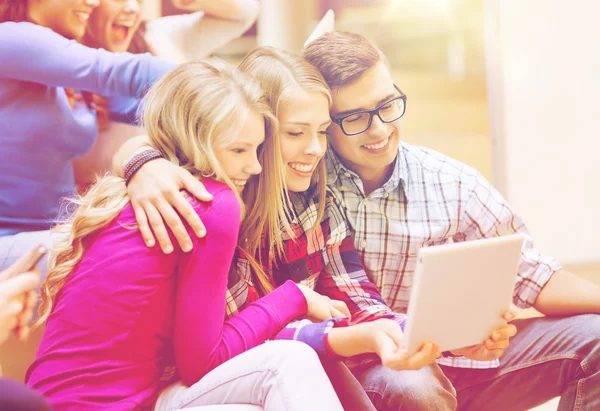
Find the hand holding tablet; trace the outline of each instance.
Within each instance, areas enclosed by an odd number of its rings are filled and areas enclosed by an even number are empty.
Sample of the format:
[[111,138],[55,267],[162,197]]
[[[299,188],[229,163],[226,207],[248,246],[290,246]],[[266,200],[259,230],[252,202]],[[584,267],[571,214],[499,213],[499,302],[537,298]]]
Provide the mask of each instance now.
[[451,351],[457,355],[463,355],[472,359],[494,359],[496,354],[508,344],[508,340],[517,330],[502,317],[510,307],[524,239],[522,235],[514,234],[501,237],[436,246],[421,249],[418,255],[414,281],[408,311],[408,316],[403,343],[409,353],[413,353],[424,343],[430,341],[437,343],[443,351]]

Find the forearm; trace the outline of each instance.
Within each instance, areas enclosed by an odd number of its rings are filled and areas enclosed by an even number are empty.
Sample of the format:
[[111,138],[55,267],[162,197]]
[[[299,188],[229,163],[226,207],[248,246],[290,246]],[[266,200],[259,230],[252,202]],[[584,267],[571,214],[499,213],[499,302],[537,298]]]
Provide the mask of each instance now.
[[546,315],[550,316],[583,314],[586,313],[600,313],[600,286],[593,283],[565,270],[559,270],[553,274],[547,284],[543,287],[534,304],[534,308]]
[[145,135],[134,137],[123,143],[112,159],[112,169],[114,174],[121,177],[124,177],[123,172],[126,163],[143,148],[150,146],[150,142],[149,137]]
[[372,340],[368,332],[368,329],[362,324],[352,326],[336,328],[333,328],[328,335],[328,344],[330,349],[336,354],[343,357],[351,357],[357,355],[368,353],[374,353],[375,351]]
[[210,0],[196,0],[184,5],[184,2],[180,0],[172,0],[173,5],[180,9],[190,11],[202,11],[207,15],[223,19],[239,20],[256,19],[258,14],[259,6],[258,2],[255,0],[222,0],[218,1]]

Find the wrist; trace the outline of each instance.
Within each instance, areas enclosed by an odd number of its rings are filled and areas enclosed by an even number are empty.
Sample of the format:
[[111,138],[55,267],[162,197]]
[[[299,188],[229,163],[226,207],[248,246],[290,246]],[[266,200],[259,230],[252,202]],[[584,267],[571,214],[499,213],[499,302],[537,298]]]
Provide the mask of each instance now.
[[148,148],[140,152],[132,157],[126,164],[123,171],[124,178],[126,182],[126,185],[128,185],[131,179],[137,172],[140,168],[148,162],[156,159],[163,158],[163,155],[157,150],[152,148]]
[[376,352],[376,344],[372,335],[369,331],[366,323],[345,327],[333,328],[328,335],[328,346],[335,354],[346,357],[368,353],[372,353]]
[[143,135],[141,136],[134,137],[123,143],[113,157],[112,164],[113,173],[120,177],[124,177],[123,172],[126,164],[132,157],[149,148],[151,148],[149,138]]

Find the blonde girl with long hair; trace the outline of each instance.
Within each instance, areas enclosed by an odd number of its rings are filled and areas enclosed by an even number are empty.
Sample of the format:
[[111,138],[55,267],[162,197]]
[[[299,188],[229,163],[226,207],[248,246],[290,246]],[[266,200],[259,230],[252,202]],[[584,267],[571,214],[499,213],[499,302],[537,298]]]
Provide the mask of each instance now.
[[[86,409],[132,410],[139,409],[169,410],[217,403],[249,403],[275,410],[342,409],[315,353],[301,343],[289,341],[272,342],[259,346],[294,318],[310,313],[310,303],[300,287],[291,282],[253,304],[238,316],[224,321],[227,278],[245,213],[239,196],[247,182],[253,180],[263,169],[271,177],[257,187],[257,196],[268,199],[282,195],[282,187],[276,154],[280,149],[272,135],[277,126],[258,83],[229,65],[216,60],[187,63],[169,73],[152,88],[146,97],[141,119],[153,145],[170,161],[199,178],[214,198],[208,204],[187,197],[211,234],[201,239],[194,236],[194,248],[188,253],[178,248],[169,254],[146,246],[139,235],[124,179],[112,175],[101,178],[77,204],[78,208],[67,222],[57,228],[64,237],[54,250],[47,279],[42,287],[41,322],[46,321],[46,328],[37,356],[26,376],[27,383],[44,394],[57,410]],[[265,384],[262,390],[252,389],[258,384]]]
[[[347,221],[334,199],[326,190],[326,168],[324,156],[327,148],[327,130],[330,124],[331,93],[325,81],[316,68],[299,56],[269,47],[262,47],[250,52],[240,64],[239,69],[259,80],[279,124],[277,138],[280,145],[285,187],[284,200],[287,213],[279,215],[278,230],[273,231],[271,223],[263,225],[271,229],[259,233],[242,227],[239,237],[250,245],[237,255],[237,270],[230,273],[227,316],[243,313],[246,307],[259,296],[275,292],[291,280],[303,287],[316,291],[317,295],[329,301],[330,317],[320,322],[318,318],[309,318],[291,323],[278,334],[277,338],[292,338],[307,343],[323,356],[334,354],[344,357],[353,357],[360,354],[375,354],[384,365],[395,370],[417,369],[434,362],[440,351],[434,344],[426,343],[415,355],[409,355],[400,345],[405,316],[394,312],[386,305],[377,288],[368,278],[360,262]],[[248,207],[260,199],[247,195],[268,176],[264,173],[248,184],[244,199]],[[151,172],[149,163],[148,169],[140,172]]]

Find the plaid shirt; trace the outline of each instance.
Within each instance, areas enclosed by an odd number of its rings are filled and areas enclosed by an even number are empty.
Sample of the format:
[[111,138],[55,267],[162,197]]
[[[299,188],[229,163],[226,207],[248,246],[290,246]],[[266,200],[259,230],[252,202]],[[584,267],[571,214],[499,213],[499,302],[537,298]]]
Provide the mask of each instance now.
[[[380,318],[389,318],[396,321],[402,326],[405,319],[405,314],[395,314],[385,303],[376,286],[369,281],[359,259],[345,218],[331,197],[327,198],[326,211],[322,221],[317,225],[317,203],[306,198],[303,194],[296,193],[291,196],[294,219],[291,223],[292,235],[287,233],[283,234],[285,259],[277,259],[272,255],[263,254],[262,259],[265,271],[269,274],[274,285],[278,286],[289,280],[303,284],[332,299],[340,300],[346,303],[351,314],[351,321],[330,321],[314,324],[306,320],[294,321],[275,338],[300,340],[307,343],[321,353],[327,353],[326,335],[333,326],[341,326],[374,320]],[[226,318],[233,316],[259,297],[251,277],[248,261],[238,254],[229,275],[228,291],[226,297]]]
[[[514,304],[523,308],[531,306],[539,293],[554,271],[559,270],[560,266],[554,259],[543,256],[534,247],[531,237],[519,216],[515,214],[503,198],[480,173],[460,162],[429,149],[401,143],[391,178],[380,188],[365,196],[360,178],[341,163],[332,150],[327,153],[329,188],[343,212],[354,233],[354,243],[370,280],[377,286],[385,300],[395,312],[406,313],[412,284],[418,249],[423,247],[504,235],[517,232],[525,235],[526,243],[522,253],[520,267],[513,296]],[[483,362],[473,361],[461,357],[439,359],[441,364],[472,368],[492,368],[499,366],[499,361]]]

